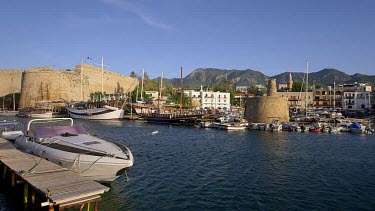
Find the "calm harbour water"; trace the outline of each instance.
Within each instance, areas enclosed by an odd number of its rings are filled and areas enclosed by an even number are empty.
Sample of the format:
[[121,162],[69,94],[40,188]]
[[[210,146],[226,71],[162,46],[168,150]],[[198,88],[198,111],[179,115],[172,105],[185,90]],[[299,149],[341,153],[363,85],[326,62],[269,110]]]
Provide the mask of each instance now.
[[[249,210],[375,210],[375,135],[364,135],[347,133],[327,134],[257,131],[237,131],[231,132],[212,129],[203,129],[195,127],[174,126],[151,124],[138,121],[91,121],[75,120],[75,124],[83,124],[90,133],[104,139],[119,142],[129,147],[135,158],[135,163],[128,173],[130,181],[126,183],[124,175],[110,184],[111,190],[103,195],[98,210]],[[7,209],[7,203],[3,193],[0,193],[0,210]],[[160,132],[156,135],[151,134],[155,130]]]

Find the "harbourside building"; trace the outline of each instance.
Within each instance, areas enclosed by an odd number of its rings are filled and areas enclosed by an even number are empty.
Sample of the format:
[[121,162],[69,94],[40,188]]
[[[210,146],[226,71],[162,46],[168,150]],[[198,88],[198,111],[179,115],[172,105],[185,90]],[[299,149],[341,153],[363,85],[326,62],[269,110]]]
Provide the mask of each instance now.
[[342,85],[343,92],[342,95],[342,108],[346,110],[347,109],[352,109],[356,110],[365,109],[370,109],[371,107],[371,86],[367,84],[359,83],[356,83],[352,84],[346,84]]
[[204,91],[201,85],[201,89],[199,91],[191,90],[184,90],[184,94],[188,95],[192,100],[194,102],[200,102],[200,107],[204,109],[217,109],[230,110],[231,105],[230,98],[230,93],[208,91]]
[[307,102],[307,107],[313,107],[313,102],[314,97],[313,96],[313,92],[277,92],[276,96],[280,97],[284,97],[288,99],[288,105],[289,109],[304,109],[306,108],[306,104]]
[[313,104],[315,108],[331,108],[335,109],[340,108],[344,110],[352,110],[371,109],[371,88],[368,84],[360,83],[355,83],[353,84],[334,84],[333,87],[329,86],[325,88],[314,90],[314,102]]

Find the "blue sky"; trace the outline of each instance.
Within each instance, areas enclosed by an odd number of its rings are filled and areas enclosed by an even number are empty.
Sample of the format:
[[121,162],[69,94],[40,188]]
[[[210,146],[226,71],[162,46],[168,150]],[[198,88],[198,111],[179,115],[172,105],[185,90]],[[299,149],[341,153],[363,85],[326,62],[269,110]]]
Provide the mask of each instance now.
[[160,76],[163,71],[166,78],[180,77],[180,67],[183,66],[183,76],[187,75],[197,68],[249,69],[261,71],[269,77],[283,72],[302,72],[305,68],[305,61],[309,61],[309,72],[315,72],[325,68],[336,68],[348,74],[360,73],[374,75],[375,71],[375,1],[371,0],[197,0],[110,0],[18,1],[2,1],[0,9],[0,69],[9,68],[25,68],[37,66],[53,66],[58,69],[72,69],[85,58],[92,57],[92,61],[85,60],[85,62],[100,63],[103,55],[106,65],[110,65],[110,70],[126,75],[133,71],[139,75],[143,67],[152,79]]

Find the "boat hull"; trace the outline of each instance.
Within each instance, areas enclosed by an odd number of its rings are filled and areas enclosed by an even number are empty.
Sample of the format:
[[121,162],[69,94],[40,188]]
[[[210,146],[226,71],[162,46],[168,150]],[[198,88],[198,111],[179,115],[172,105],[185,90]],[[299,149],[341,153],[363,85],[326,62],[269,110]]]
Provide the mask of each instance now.
[[113,110],[105,108],[92,109],[82,110],[77,110],[69,108],[67,108],[68,112],[70,117],[76,119],[85,119],[98,120],[117,119],[122,119],[124,116],[124,111],[123,109]]
[[48,145],[44,145],[31,141],[26,137],[21,137],[16,140],[16,145],[18,146],[28,153],[35,155],[50,161],[70,170],[79,174],[84,177],[97,181],[105,183],[111,182],[117,178],[125,172],[129,168],[133,165],[133,156],[129,150],[129,158],[128,160],[111,157],[90,155],[78,153],[74,153],[56,149],[48,147]]
[[229,130],[245,130],[246,128],[246,126],[240,125],[223,124],[222,124],[218,124],[217,127],[218,129]]

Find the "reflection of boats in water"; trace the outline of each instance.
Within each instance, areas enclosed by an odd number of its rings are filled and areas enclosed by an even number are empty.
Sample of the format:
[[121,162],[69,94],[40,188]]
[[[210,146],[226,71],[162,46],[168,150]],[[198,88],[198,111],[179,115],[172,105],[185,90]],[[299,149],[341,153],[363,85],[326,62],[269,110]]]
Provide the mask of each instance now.
[[107,119],[122,119],[124,116],[124,110],[121,108],[116,107],[118,106],[111,106],[107,103],[103,102],[79,102],[81,103],[69,104],[66,107],[66,108],[71,118],[80,119],[106,120]]
[[[90,135],[86,131],[81,125],[73,125],[73,119],[69,118],[57,118],[55,119],[39,119],[31,120],[27,126],[27,133],[16,140],[16,145],[29,153],[39,156],[70,170],[76,172],[85,177],[102,182],[108,182],[112,181],[124,173],[128,168],[132,166],[134,161],[133,156],[128,148],[118,143],[112,143]],[[61,126],[60,121],[70,121],[69,126]],[[46,124],[49,126],[37,126],[41,124]],[[51,126],[51,122],[57,125],[58,126]]]
[[195,121],[202,115],[181,115],[167,114],[163,114],[153,113],[151,114],[143,115],[142,117],[145,121],[153,123],[173,124],[180,124],[189,125],[193,125],[197,122]]

